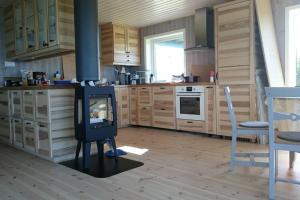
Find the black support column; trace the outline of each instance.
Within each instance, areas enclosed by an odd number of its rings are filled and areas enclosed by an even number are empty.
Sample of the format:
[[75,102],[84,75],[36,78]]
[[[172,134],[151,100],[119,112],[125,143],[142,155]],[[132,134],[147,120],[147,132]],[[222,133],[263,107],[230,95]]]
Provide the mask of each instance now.
[[75,37],[76,59],[76,72],[78,81],[95,81],[99,80],[99,62],[98,58],[99,52],[99,36],[98,13],[98,0],[74,0],[74,5],[75,27]]

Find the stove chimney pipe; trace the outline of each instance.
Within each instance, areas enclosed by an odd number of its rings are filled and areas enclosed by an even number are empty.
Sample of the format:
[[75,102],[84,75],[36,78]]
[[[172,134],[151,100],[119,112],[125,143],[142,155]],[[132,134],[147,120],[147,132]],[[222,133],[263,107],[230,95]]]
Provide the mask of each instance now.
[[98,57],[99,53],[99,41],[98,8],[98,0],[74,0],[74,6],[75,28],[75,43],[76,65],[76,72],[78,81],[95,81],[99,80],[99,61]]

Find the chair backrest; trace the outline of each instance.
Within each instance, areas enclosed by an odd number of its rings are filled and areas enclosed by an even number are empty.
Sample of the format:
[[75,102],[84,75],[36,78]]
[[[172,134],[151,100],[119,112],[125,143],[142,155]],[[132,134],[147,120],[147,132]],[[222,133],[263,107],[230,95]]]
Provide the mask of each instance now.
[[236,117],[235,114],[233,105],[232,100],[230,93],[230,89],[229,86],[225,86],[227,87],[224,87],[224,93],[226,98],[228,110],[229,117],[232,125],[232,129],[236,129],[237,127]]
[[300,119],[300,115],[296,113],[290,112],[276,112],[274,108],[274,100],[277,99],[292,99],[290,100],[300,99],[300,88],[296,87],[267,87],[265,88],[268,104],[268,108],[269,128],[269,138],[270,142],[274,141],[274,122],[277,121],[299,121]]

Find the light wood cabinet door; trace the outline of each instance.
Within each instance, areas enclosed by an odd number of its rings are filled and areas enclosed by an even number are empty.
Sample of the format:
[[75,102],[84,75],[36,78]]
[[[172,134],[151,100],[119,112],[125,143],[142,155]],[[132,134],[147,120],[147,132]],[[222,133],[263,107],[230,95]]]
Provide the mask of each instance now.
[[[237,86],[230,86],[230,90],[234,109],[236,117],[238,123],[242,121],[253,121],[257,120],[256,105],[256,98],[255,85],[241,85]],[[217,133],[220,135],[231,136],[232,132],[231,122],[229,118],[227,103],[224,93],[224,86],[219,86],[216,91],[217,95]],[[249,138],[248,135],[244,137]]]
[[129,108],[130,108],[130,112],[129,113],[130,119],[129,121],[131,125],[137,125],[138,123],[138,88],[136,87],[133,87],[129,88],[130,105]]
[[171,86],[162,86],[160,87],[154,87],[152,88],[153,100],[153,121],[152,125],[155,127],[172,129],[176,129],[176,121],[175,100],[175,88]]
[[139,105],[138,110],[138,125],[145,126],[152,126],[152,106],[149,106]]
[[129,99],[128,88],[126,87],[124,88],[119,88],[119,103],[121,111],[120,115],[121,117],[121,121],[120,123],[121,127],[127,127],[129,124]]
[[7,116],[0,116],[0,140],[6,143],[10,144],[12,143],[12,139],[11,124],[10,118]]
[[52,157],[51,144],[50,129],[50,125],[47,123],[42,122],[38,122],[36,126],[37,136],[37,153],[43,156],[50,157]]
[[37,90],[36,93],[35,98],[36,105],[35,103],[36,108],[35,109],[36,113],[35,115],[37,120],[42,121],[48,121],[49,119],[49,102],[48,91],[46,90]]
[[9,91],[0,91],[0,115],[6,116],[10,116],[11,112],[10,114],[10,95]]
[[23,147],[23,124],[21,119],[14,119],[16,118],[12,119],[12,124],[13,140],[13,144],[20,147]]
[[32,152],[35,152],[36,150],[37,143],[36,142],[37,135],[36,134],[36,126],[35,122],[26,120],[26,121],[23,122],[23,131],[24,139],[23,137],[24,143],[24,148]]
[[19,118],[23,117],[22,116],[22,91],[18,90],[14,90],[12,91],[11,92],[11,113],[12,117]]
[[126,36],[127,42],[127,47],[126,54],[127,60],[125,61],[130,63],[128,64],[135,65],[140,65],[140,40],[139,29],[137,28],[132,27],[128,27],[126,28],[127,38]]
[[221,85],[248,84],[255,84],[255,75],[254,50],[255,46],[254,33],[254,10],[252,1],[242,1],[231,4],[219,6],[215,9],[216,55],[216,68],[218,84]]
[[127,51],[127,46],[126,42],[127,42],[126,34],[126,30],[124,26],[120,25],[113,25],[113,29],[114,39],[113,37],[114,45],[114,63],[120,63],[118,64],[126,63],[127,61],[126,53]]
[[152,106],[152,92],[151,87],[139,87],[138,90],[138,103],[140,107],[140,105],[147,106]]
[[23,91],[23,117],[26,119],[34,120],[35,118],[35,99],[34,95],[35,95],[34,91],[30,90]]

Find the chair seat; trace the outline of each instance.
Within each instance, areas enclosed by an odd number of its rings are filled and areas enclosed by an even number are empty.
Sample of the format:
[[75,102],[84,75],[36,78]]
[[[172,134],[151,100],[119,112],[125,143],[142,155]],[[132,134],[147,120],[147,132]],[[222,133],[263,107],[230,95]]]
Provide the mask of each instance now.
[[300,142],[300,132],[278,132],[277,135],[278,138],[282,140],[285,140],[291,142]]
[[247,122],[243,122],[239,123],[239,126],[249,128],[268,128],[268,122],[260,121],[245,121]]

